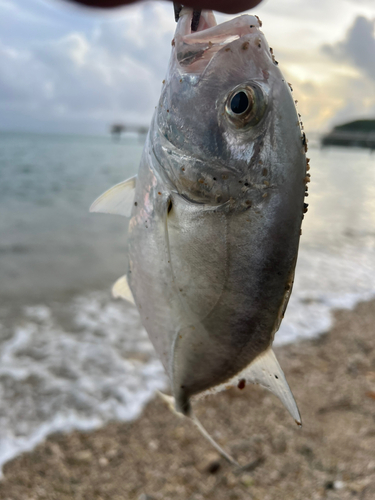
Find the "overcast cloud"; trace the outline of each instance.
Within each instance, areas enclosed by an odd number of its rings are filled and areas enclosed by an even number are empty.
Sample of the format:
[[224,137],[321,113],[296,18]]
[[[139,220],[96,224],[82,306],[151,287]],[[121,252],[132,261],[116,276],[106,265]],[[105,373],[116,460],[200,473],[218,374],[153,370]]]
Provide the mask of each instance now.
[[[0,0],[0,129],[66,132],[105,133],[110,123],[117,121],[140,124],[148,124],[157,101],[169,58],[171,41],[175,27],[171,5],[156,2],[138,5],[105,15],[73,7],[58,0]],[[262,17],[265,34],[274,48],[282,70],[294,85],[306,127],[317,130],[346,119],[375,115],[375,47],[374,28],[375,8],[365,0],[361,2],[330,0],[317,0],[314,4],[299,0],[285,0],[282,7],[277,0],[269,0],[254,11]],[[229,18],[220,14],[219,21]],[[336,11],[337,15],[333,24],[332,17]]]
[[333,45],[324,45],[322,50],[336,60],[341,60],[350,62],[359,69],[366,75],[375,80],[375,35],[374,31],[375,25],[375,19],[369,20],[362,16],[358,16],[353,25],[349,30],[345,39]]
[[[44,40],[31,41],[23,46],[7,45],[0,39],[0,103],[2,128],[29,128],[34,120],[34,128],[41,131],[47,126],[59,131],[78,132],[86,122],[85,129],[89,132],[104,132],[109,123],[120,120],[140,124],[148,123],[157,101],[170,49],[170,32],[173,27],[163,33],[163,20],[158,20],[161,14],[159,5],[146,5],[139,10],[139,14],[120,21],[95,23],[87,28],[69,32],[65,35]],[[32,20],[40,30],[41,25],[36,19]],[[150,23],[150,15],[154,22]]]

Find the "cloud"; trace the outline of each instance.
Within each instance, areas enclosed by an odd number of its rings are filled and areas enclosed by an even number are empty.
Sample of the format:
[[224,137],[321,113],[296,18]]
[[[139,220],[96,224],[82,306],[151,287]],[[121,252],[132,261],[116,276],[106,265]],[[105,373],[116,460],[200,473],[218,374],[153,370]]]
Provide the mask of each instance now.
[[375,80],[375,36],[374,32],[375,26],[375,20],[370,20],[363,16],[358,16],[355,20],[353,25],[349,30],[345,39],[335,44],[329,45],[323,45],[322,50],[333,59],[339,61],[348,61],[370,78]]
[[[87,10],[71,8],[70,2],[32,0],[0,0],[0,128],[64,132],[107,132],[109,124],[118,121],[145,125],[149,123],[160,94],[161,84],[167,69],[175,25],[170,4],[153,2],[142,4],[105,14]],[[319,0],[307,4],[302,0],[287,0],[282,4],[262,2],[257,10],[264,22],[265,33],[274,49],[285,77],[294,84],[296,98],[307,129],[320,129],[339,117],[353,118],[374,112],[375,104],[374,80],[375,76],[373,23],[365,8],[355,11],[357,5],[347,0],[347,9],[337,9],[338,1],[326,2]],[[354,18],[354,24],[343,37],[344,29]],[[218,22],[222,21],[229,16],[219,15]],[[337,21],[332,25],[333,15]]]
[[345,0],[349,3],[352,3],[357,5],[359,4],[368,5],[372,7],[373,7],[373,0]]
[[301,84],[296,92],[299,103],[299,109],[302,115],[303,120],[309,125],[308,130],[322,130],[322,123],[328,129],[335,125],[354,119],[374,117],[375,111],[375,94],[373,81],[368,78],[353,76],[346,76],[342,78],[332,78],[323,84],[309,83]]
[[290,46],[276,51],[276,55],[285,76],[293,85],[299,109],[306,127],[307,131],[322,131],[343,122],[360,118],[370,118],[375,116],[375,80],[374,76],[375,66],[374,56],[375,52],[373,31],[374,25],[372,20],[362,16],[357,16],[351,22],[351,27],[337,35],[336,41],[330,44],[320,42],[314,49],[310,49],[307,53],[299,47]]
[[121,120],[128,123],[148,124],[158,100],[161,85],[168,63],[172,35],[173,23],[163,23],[162,8],[158,5],[146,5],[139,12],[138,17],[131,17],[111,23],[107,22],[96,23],[88,33],[73,32],[48,42],[38,42],[30,44],[28,48],[18,49],[0,43],[0,126],[5,129],[23,109],[25,114],[35,112],[35,122],[41,121],[59,122],[76,120],[80,125],[86,120],[86,130],[104,131],[110,122]]
[[357,16],[353,24],[348,30],[344,39],[335,43],[322,45],[321,52],[329,58],[331,66],[331,77],[321,89],[320,95],[327,96],[331,96],[328,103],[327,98],[325,107],[332,110],[326,122],[332,126],[352,119],[373,117],[375,113],[375,37],[374,33],[375,19],[369,19],[363,16]]

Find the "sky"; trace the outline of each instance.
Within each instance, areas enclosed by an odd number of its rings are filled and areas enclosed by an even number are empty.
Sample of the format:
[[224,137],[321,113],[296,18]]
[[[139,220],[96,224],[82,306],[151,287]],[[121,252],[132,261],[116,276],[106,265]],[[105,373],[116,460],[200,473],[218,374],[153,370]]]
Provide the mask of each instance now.
[[[63,0],[0,0],[0,130],[65,133],[105,134],[113,122],[148,125],[158,100],[169,57],[175,25],[171,3],[151,1],[106,12],[75,6]],[[292,83],[306,131],[321,132],[346,121],[359,118],[375,118],[375,0],[265,0],[249,13],[258,15],[264,23],[262,29],[279,62],[279,66],[288,81]],[[234,17],[218,13],[217,20],[221,22]]]

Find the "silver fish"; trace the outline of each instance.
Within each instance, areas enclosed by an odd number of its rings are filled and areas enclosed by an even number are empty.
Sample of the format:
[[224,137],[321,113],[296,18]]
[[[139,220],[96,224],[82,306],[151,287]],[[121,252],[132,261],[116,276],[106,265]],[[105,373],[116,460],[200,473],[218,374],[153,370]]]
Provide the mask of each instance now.
[[129,215],[129,270],[114,286],[113,294],[134,301],[142,321],[170,379],[176,411],[196,420],[192,412],[191,399],[232,386],[243,387],[246,382],[258,383],[277,395],[300,426],[301,420],[295,401],[271,347],[291,294],[304,209],[305,190],[308,179],[305,151],[306,144],[289,84],[285,80],[260,28],[261,23],[257,16],[243,15],[217,26],[212,11],[202,11],[197,31],[191,32],[192,9],[182,8],[172,46],[169,68],[147,138],[137,176],[112,188],[94,202],[90,211]]

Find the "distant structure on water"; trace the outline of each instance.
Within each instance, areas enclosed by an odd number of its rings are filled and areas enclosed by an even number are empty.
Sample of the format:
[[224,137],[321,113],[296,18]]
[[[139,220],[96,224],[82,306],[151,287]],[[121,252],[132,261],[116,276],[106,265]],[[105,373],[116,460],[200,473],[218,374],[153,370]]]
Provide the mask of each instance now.
[[334,129],[329,133],[323,136],[321,142],[322,146],[335,146],[358,147],[370,148],[375,150],[375,119],[373,120],[358,120],[334,127]]
[[113,138],[119,140],[121,136],[122,133],[129,132],[134,132],[139,134],[137,135],[143,135],[147,134],[148,130],[148,128],[144,126],[128,125],[127,125],[120,123],[113,123],[110,128],[110,132]]

